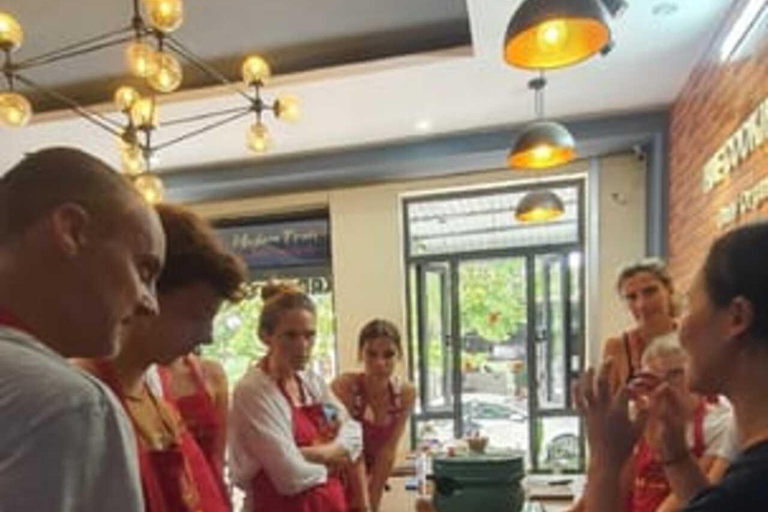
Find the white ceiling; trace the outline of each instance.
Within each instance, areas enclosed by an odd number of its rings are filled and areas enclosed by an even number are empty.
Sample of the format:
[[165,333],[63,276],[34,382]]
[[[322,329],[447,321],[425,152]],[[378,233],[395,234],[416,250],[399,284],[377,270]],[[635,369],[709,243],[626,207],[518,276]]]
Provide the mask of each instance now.
[[[356,146],[391,143],[395,141],[523,123],[533,117],[533,99],[526,85],[532,74],[508,67],[501,59],[501,47],[507,22],[521,0],[467,0],[473,46],[419,54],[277,76],[265,91],[267,97],[286,92],[300,97],[304,116],[298,124],[288,125],[268,119],[275,143],[270,156],[256,157],[245,148],[245,131],[250,121],[245,119],[163,151],[159,170],[215,165],[281,155],[333,151]],[[671,104],[730,7],[731,0],[675,0],[678,10],[667,17],[654,16],[653,9],[661,0],[630,0],[630,9],[612,25],[617,46],[606,58],[598,57],[576,67],[550,73],[546,97],[547,115],[560,118],[573,118],[642,110]],[[0,129],[0,169],[6,169],[27,151],[53,144],[78,145],[103,157],[115,165],[119,164],[114,138],[67,112],[40,114],[33,124],[21,130]],[[240,105],[240,98],[226,89],[216,87],[183,92],[165,98],[160,118],[171,119]],[[179,133],[177,127],[160,128],[157,138],[160,143]],[[182,31],[177,35],[193,48],[196,34]]]

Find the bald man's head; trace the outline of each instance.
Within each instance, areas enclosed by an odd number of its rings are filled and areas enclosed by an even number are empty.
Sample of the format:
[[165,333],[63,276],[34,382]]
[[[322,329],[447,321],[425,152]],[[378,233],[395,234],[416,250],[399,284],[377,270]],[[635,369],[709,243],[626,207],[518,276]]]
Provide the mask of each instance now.
[[[21,319],[31,319],[30,327],[46,344],[66,357],[104,357],[115,352],[120,329],[136,315],[157,314],[155,282],[162,268],[165,254],[165,238],[159,217],[124,178],[103,162],[81,151],[70,148],[53,148],[30,154],[0,179],[0,291],[5,301],[27,309],[15,312]],[[34,299],[23,301],[14,300],[23,294],[32,295]]]
[[78,149],[63,147],[45,149],[27,155],[0,179],[0,245],[14,240],[52,211],[67,203],[78,204],[99,222],[107,223],[128,206],[134,205],[142,199],[124,177],[113,170],[104,162]]

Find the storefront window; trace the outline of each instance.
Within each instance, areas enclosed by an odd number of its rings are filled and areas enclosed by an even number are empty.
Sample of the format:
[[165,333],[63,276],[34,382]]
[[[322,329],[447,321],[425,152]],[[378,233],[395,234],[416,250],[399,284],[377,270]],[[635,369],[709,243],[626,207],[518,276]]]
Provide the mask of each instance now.
[[214,322],[212,343],[202,349],[203,356],[212,358],[223,364],[231,386],[237,382],[251,365],[266,353],[266,347],[258,337],[258,321],[262,306],[261,289],[267,282],[274,280],[293,284],[310,295],[317,307],[317,335],[311,367],[313,371],[330,380],[336,373],[336,345],[328,222],[327,213],[320,213],[283,218],[228,221],[220,223],[217,230],[228,248],[242,256],[248,266],[251,279],[247,286],[247,297],[238,304],[224,304]]

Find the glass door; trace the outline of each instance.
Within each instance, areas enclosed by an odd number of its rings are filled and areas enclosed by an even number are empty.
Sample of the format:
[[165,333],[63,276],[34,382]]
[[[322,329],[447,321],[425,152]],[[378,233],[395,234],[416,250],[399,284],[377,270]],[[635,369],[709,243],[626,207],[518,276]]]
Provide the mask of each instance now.
[[461,397],[461,413],[457,418],[463,436],[477,433],[488,437],[490,445],[497,448],[527,449],[529,438],[528,415],[528,348],[527,343],[528,321],[527,274],[525,257],[459,261],[458,266],[459,285],[458,306],[460,319]]
[[574,315],[580,315],[581,307],[580,294],[574,295],[573,290],[578,292],[581,273],[579,252],[561,252],[536,254],[533,258],[535,300],[534,315],[535,321],[532,338],[534,346],[535,394],[531,401],[531,413],[535,420],[532,429],[534,441],[530,447],[533,466],[540,470],[561,471],[581,469],[583,448],[580,422],[572,408],[570,392],[571,382],[580,370],[581,320],[574,322]]
[[414,356],[420,398],[416,411],[419,426],[417,435],[419,439],[429,442],[443,443],[461,434],[454,421],[457,405],[454,399],[455,391],[454,386],[456,381],[455,348],[453,343],[451,314],[452,286],[451,267],[448,262],[430,262],[415,265],[414,283],[416,312],[415,324],[418,343]]
[[411,271],[414,335],[418,341],[414,358],[419,395],[414,431],[416,443],[442,443],[478,433],[489,438],[489,446],[498,449],[512,449],[526,452],[531,471],[574,471],[583,469],[583,445],[580,421],[571,404],[570,384],[581,368],[583,300],[581,252],[565,248],[549,252],[531,252],[517,256],[489,258],[458,258],[445,261],[414,264]]

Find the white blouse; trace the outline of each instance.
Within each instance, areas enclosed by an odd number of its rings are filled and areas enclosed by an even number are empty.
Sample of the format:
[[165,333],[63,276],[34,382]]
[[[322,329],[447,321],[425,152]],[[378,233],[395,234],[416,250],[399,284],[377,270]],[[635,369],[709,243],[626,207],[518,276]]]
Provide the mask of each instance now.
[[[253,498],[251,481],[260,470],[264,470],[279,493],[288,496],[295,495],[326,482],[328,471],[324,465],[310,462],[304,458],[294,440],[291,407],[274,380],[254,364],[235,387],[229,421],[229,447],[232,475],[235,484],[246,492],[246,511]],[[362,427],[350,417],[346,410],[320,377],[309,372],[300,372],[299,376],[305,387],[308,404],[317,403],[333,404],[340,412],[341,427],[335,442],[345,448],[352,460],[356,460],[362,452]]]

